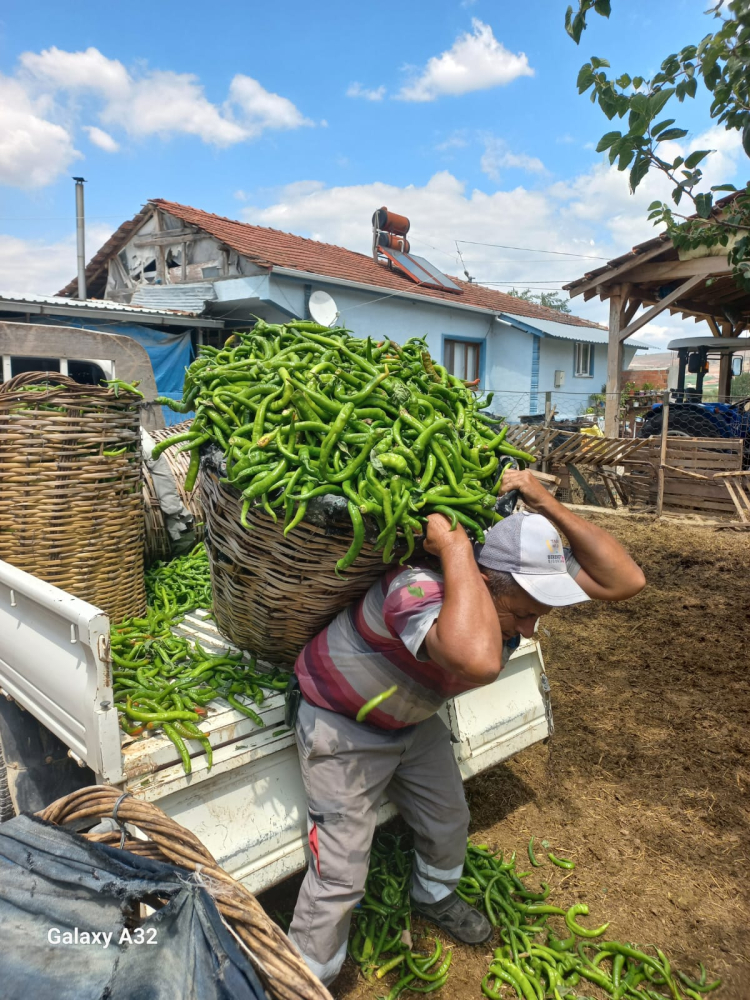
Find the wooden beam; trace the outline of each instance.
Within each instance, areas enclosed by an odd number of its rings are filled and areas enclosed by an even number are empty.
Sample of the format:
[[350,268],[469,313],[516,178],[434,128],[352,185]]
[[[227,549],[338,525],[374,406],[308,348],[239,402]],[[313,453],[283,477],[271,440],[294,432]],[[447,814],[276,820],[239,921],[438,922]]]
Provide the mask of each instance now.
[[619,279],[622,274],[626,273],[637,266],[671,249],[673,245],[668,240],[664,243],[634,257],[615,268],[609,268],[597,276],[583,282],[574,288],[566,286],[571,298],[591,290],[594,294],[598,294],[600,286],[615,282]]
[[622,313],[623,301],[618,290],[610,296],[609,328],[607,360],[607,376],[605,406],[605,437],[614,438],[619,437],[619,408],[622,372],[622,359],[623,351],[620,333],[622,322]]
[[732,267],[727,261],[726,257],[713,256],[692,259],[683,261],[677,260],[673,261],[652,263],[637,267],[630,272],[628,278],[634,282],[666,282],[682,277],[687,277],[698,274],[709,275],[731,273]]
[[694,275],[662,299],[653,307],[619,331],[618,335],[621,342],[626,339],[645,325],[697,285],[706,280],[707,275]]
[[148,236],[133,240],[132,245],[139,248],[164,246],[187,241],[195,241],[202,238],[205,238],[205,234],[199,233],[195,233],[190,230],[169,230],[160,232],[158,235]]
[[720,337],[721,335],[716,321],[714,317],[709,317],[706,321],[709,326],[714,337]]
[[643,304],[640,299],[634,298],[629,303],[623,312],[623,325],[627,326],[633,318],[635,314],[642,305]]

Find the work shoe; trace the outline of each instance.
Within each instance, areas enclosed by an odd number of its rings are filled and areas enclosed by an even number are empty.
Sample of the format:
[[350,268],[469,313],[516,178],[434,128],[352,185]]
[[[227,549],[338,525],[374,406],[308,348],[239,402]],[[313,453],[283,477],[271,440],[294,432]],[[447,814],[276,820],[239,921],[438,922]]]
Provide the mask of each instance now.
[[412,898],[411,903],[413,911],[445,931],[456,940],[464,944],[477,945],[489,940],[494,930],[488,919],[478,910],[464,901],[453,891],[450,895],[435,903],[418,902]]

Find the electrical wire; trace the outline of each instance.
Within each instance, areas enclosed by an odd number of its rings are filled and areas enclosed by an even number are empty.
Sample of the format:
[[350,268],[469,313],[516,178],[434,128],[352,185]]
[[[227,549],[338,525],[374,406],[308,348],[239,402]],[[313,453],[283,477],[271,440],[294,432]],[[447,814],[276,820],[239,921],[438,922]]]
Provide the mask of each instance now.
[[522,247],[459,239],[454,242],[490,247],[522,251],[539,252],[556,255],[559,255],[584,259],[603,260],[607,261],[611,258],[601,256],[577,254],[572,252],[557,251],[538,248]]

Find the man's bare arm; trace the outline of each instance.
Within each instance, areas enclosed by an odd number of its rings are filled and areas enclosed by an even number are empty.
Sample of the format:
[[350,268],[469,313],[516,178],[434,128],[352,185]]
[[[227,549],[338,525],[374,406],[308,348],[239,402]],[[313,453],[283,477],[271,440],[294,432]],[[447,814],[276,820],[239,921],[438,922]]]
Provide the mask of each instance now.
[[495,680],[502,667],[502,636],[496,610],[486,584],[475,561],[471,542],[462,526],[458,524],[452,532],[448,520],[438,513],[428,517],[425,550],[440,558],[445,588],[445,597],[439,616],[426,636],[425,645],[430,658],[469,683],[484,684]]
[[572,553],[582,568],[575,580],[591,598],[608,601],[622,601],[634,596],[642,590],[646,582],[644,574],[620,543],[606,531],[576,515],[557,501],[529,471],[509,470],[503,476],[503,490],[518,489],[527,505],[550,520],[568,539]]

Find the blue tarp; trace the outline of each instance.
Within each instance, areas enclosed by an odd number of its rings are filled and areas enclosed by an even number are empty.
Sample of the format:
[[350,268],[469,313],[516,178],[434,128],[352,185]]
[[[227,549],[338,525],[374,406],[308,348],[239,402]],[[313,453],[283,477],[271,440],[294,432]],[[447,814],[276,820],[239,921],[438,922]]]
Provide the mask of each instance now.
[[[175,333],[168,333],[138,324],[114,324],[68,318],[63,319],[54,317],[45,320],[54,324],[92,330],[130,337],[142,345],[147,352],[151,361],[159,394],[175,399],[181,399],[185,370],[192,360],[193,356],[190,331]],[[189,415],[177,414],[166,407],[162,407],[167,426],[188,419]]]
[[[176,1000],[263,1000],[266,996],[254,970],[223,923],[211,896],[184,870],[86,840],[31,816],[23,815],[0,825],[0,995],[8,1000]],[[153,902],[155,895],[169,902],[144,920],[138,920],[139,902]]]

